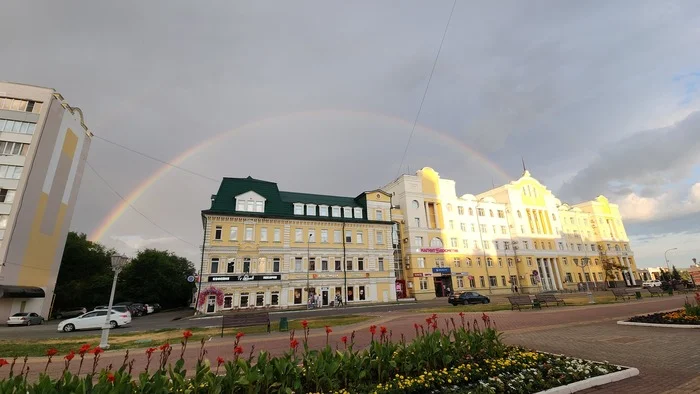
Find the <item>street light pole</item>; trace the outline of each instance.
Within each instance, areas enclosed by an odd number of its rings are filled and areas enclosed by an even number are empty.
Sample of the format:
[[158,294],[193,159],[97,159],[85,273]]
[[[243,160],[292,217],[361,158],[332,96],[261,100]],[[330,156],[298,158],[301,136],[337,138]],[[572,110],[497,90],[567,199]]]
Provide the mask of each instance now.
[[111,263],[114,274],[110,297],[106,317],[102,329],[101,341],[99,346],[103,349],[108,349],[109,347],[108,339],[111,326],[111,317],[117,282],[118,275],[127,263],[129,259],[125,256],[116,254],[111,257]]
[[671,282],[671,278],[672,280],[671,273],[669,264],[669,260],[667,256],[668,252],[679,249],[677,248],[673,248],[666,250],[664,254],[667,267],[668,276],[669,280],[669,285]]
[[[586,257],[585,257],[581,260],[580,264],[577,260],[574,260],[574,263],[582,269],[583,278],[585,279],[585,268],[590,262],[590,258]],[[589,301],[590,304],[595,304],[595,302],[593,294],[590,289],[588,281],[586,281],[586,288]]]

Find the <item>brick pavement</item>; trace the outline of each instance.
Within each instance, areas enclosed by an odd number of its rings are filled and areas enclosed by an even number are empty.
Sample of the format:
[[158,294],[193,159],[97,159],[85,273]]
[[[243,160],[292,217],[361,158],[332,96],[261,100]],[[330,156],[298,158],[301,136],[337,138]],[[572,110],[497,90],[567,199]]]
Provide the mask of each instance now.
[[[581,307],[568,307],[546,308],[540,311],[526,311],[520,312],[502,311],[489,313],[499,329],[506,332],[507,338],[514,338],[513,335],[521,335],[523,339],[538,336],[548,344],[547,336],[537,333],[546,329],[557,330],[566,329],[573,330],[579,327],[607,321],[612,321],[633,315],[677,308],[682,306],[684,298],[680,297],[627,302],[609,305],[600,305]],[[341,336],[350,334],[353,330],[357,330],[356,347],[364,347],[370,343],[370,335],[367,328],[370,324],[385,325],[391,330],[395,339],[402,335],[410,340],[414,335],[413,322],[423,323],[426,314],[396,312],[376,315],[376,319],[364,323],[336,328],[331,335],[331,345],[337,345]],[[252,344],[256,346],[256,351],[265,350],[274,355],[287,351],[289,344],[289,333],[273,333],[269,334],[246,335],[242,342],[245,352],[250,351]],[[213,338],[207,343],[208,357],[213,360],[220,356],[231,359],[232,354],[232,338]],[[112,351],[103,355],[100,365],[105,366],[112,362],[116,368],[121,365],[125,351]],[[325,345],[326,336],[322,329],[312,330],[308,344],[313,348]],[[132,351],[132,356],[136,359],[134,371],[141,371],[145,366],[145,357],[142,349]],[[31,368],[30,376],[35,375],[44,368],[45,358],[31,358],[30,363]],[[190,344],[184,358],[193,364],[199,350],[197,344]],[[62,360],[58,359],[49,368],[49,374],[58,375],[62,369]],[[467,313],[469,319],[480,319],[482,313]],[[457,318],[457,314],[441,314],[439,318],[452,317]],[[552,351],[550,347],[531,346],[539,350]],[[179,347],[176,343],[173,357],[179,356]],[[622,364],[638,366],[624,358]],[[7,370],[0,370],[0,377],[6,376]],[[77,370],[77,363],[73,364],[71,370]],[[639,327],[629,327],[622,330],[636,329]],[[563,342],[570,343],[570,338],[566,338]],[[662,331],[661,337],[668,336]],[[601,357],[589,357],[596,360]],[[297,333],[297,339],[302,334]]]

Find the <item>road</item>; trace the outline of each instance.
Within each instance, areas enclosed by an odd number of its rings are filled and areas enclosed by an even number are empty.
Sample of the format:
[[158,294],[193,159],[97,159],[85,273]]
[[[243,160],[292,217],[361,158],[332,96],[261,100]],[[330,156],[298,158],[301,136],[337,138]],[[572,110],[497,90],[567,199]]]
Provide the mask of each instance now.
[[[165,329],[180,329],[210,327],[220,325],[221,316],[205,316],[201,318],[192,318],[192,310],[175,311],[158,313],[138,318],[134,318],[130,326],[113,330],[112,334],[118,334]],[[288,320],[299,319],[325,317],[354,314],[364,314],[368,313],[381,314],[399,311],[405,311],[447,305],[445,298],[417,303],[386,304],[362,306],[343,308],[325,308],[310,310],[299,310],[271,312],[270,317],[272,321],[276,321],[285,316]],[[58,320],[53,320],[40,325],[27,327],[0,327],[0,339],[11,339],[15,338],[30,339],[46,339],[76,337],[96,336],[100,334],[100,330],[78,331],[67,333],[57,331]]]

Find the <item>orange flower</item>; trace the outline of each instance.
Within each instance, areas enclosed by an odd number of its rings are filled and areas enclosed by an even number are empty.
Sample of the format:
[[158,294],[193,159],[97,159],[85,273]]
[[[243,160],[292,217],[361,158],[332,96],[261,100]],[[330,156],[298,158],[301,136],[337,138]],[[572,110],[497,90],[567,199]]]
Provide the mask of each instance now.
[[190,338],[193,335],[191,331],[189,330],[187,330],[183,332],[183,338],[186,339]]
[[370,333],[373,335],[376,333],[376,327],[377,329],[376,325],[371,325],[369,328]]
[[307,320],[303,320],[301,323],[303,328],[307,328],[308,327],[308,323]]
[[81,356],[88,352],[90,350],[91,346],[90,344],[83,344],[80,348],[78,352]]
[[54,348],[50,348],[46,351],[46,355],[49,357],[56,356],[54,355],[58,354],[58,350]]
[[88,352],[96,355],[98,355],[104,352],[104,350],[100,347],[98,346]]
[[71,350],[64,358],[65,360],[70,361],[75,357],[75,354],[73,350]]
[[328,334],[330,334],[332,331],[331,327],[329,326],[325,326],[325,332]]
[[236,346],[234,349],[234,354],[239,355],[243,353],[243,348],[240,346]]
[[238,339],[242,338],[245,334],[242,332],[238,332],[236,335],[236,339]]
[[298,347],[299,343],[296,339],[292,339],[290,342],[290,348],[295,349]]

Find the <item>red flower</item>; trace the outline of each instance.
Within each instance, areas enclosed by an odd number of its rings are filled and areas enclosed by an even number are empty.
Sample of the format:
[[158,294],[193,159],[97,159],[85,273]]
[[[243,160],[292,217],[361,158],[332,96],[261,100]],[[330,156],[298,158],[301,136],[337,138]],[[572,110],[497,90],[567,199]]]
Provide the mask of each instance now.
[[46,351],[46,355],[49,357],[56,356],[54,355],[58,354],[58,350],[54,348],[50,348]]
[[73,350],[71,350],[64,358],[65,360],[70,361],[75,357],[75,354]]
[[3,365],[8,365],[9,363],[4,359],[0,358],[0,367],[5,366]]
[[104,352],[104,351],[101,347],[97,346],[89,351],[89,353],[93,354],[98,355]]
[[164,351],[170,348],[170,344],[166,342],[167,343],[165,343],[158,348],[162,351]]
[[420,326],[416,323],[414,323],[414,329],[416,329],[416,331],[419,327]]
[[146,350],[146,354],[149,356],[150,356],[158,349],[154,348],[149,348]]
[[429,317],[425,319],[426,323],[429,325],[433,324],[432,323],[432,319],[433,318]]
[[242,338],[245,334],[242,332],[238,332],[236,335],[236,339],[238,339]]
[[243,348],[240,346],[236,346],[234,349],[234,354],[239,355],[243,353]]
[[464,315],[464,312],[459,312],[459,316],[462,317],[464,317],[465,313]]
[[489,321],[490,320],[489,316],[485,313],[482,313],[482,319],[485,323]]
[[90,350],[91,346],[90,344],[83,344],[80,348],[78,352],[81,356],[88,352]]
[[369,328],[369,330],[372,335],[376,334],[376,327],[377,329],[376,325],[371,325]]
[[332,331],[331,327],[329,326],[325,326],[325,332],[328,334],[330,334]]
[[290,348],[292,349],[296,349],[298,347],[299,343],[296,339],[292,339],[290,342]]
[[437,320],[438,315],[436,314],[432,314],[431,318],[434,320]]
[[380,333],[383,335],[387,333],[387,328],[384,326],[380,326]]
[[219,356],[217,359],[217,365],[220,366],[225,363],[225,362],[224,358],[223,358]]
[[341,343],[342,341],[345,345],[346,344],[348,339],[347,336],[343,336],[342,338],[341,336]]
[[301,323],[303,328],[307,328],[308,327],[308,323],[307,320],[303,320]]
[[191,331],[189,330],[187,330],[183,332],[183,338],[186,339],[190,338],[193,335]]
[[109,382],[113,382],[115,381],[115,377],[114,374],[110,373],[107,374],[107,379]]

